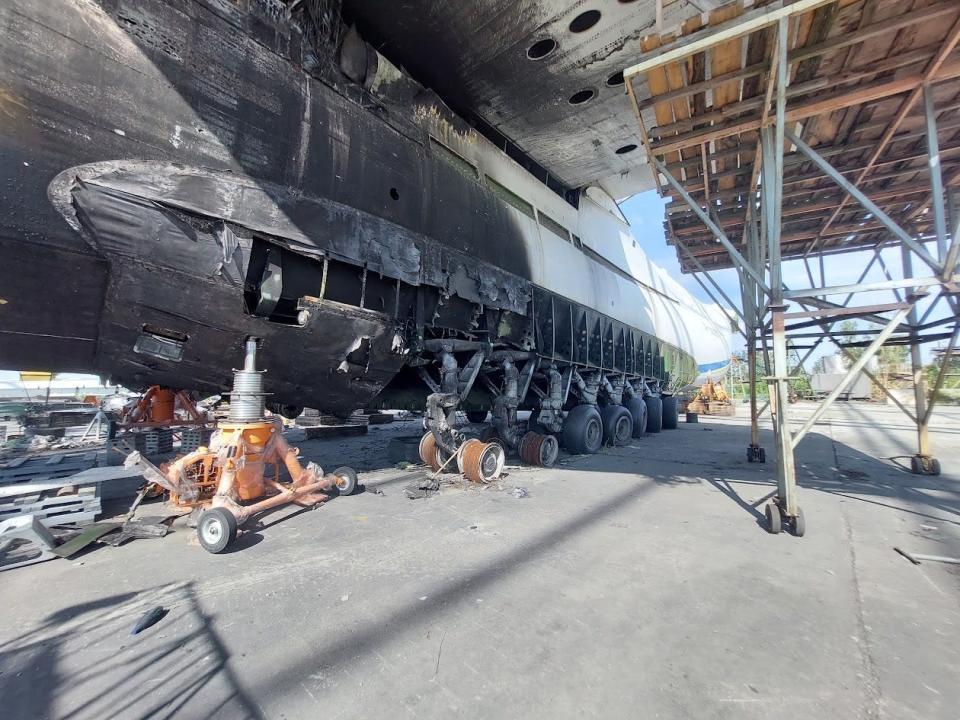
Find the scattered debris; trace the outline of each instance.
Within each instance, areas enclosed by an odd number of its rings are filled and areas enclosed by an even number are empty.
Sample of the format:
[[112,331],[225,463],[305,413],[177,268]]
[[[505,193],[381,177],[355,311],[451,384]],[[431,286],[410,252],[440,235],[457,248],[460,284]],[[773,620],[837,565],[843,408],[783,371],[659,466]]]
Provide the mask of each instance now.
[[144,614],[137,622],[130,631],[130,635],[136,635],[160,621],[166,615],[167,610],[161,606],[156,606]]
[[516,498],[524,498],[529,497],[529,493],[525,487],[514,487],[510,493]]
[[921,561],[936,562],[940,562],[950,564],[960,564],[960,558],[956,558],[944,556],[922,554],[918,553],[913,553],[894,546],[894,550],[906,558],[915,565],[920,565]]
[[429,497],[439,491],[440,483],[438,479],[430,477],[426,477],[418,482],[409,484],[404,490],[406,496],[410,499],[419,499]]

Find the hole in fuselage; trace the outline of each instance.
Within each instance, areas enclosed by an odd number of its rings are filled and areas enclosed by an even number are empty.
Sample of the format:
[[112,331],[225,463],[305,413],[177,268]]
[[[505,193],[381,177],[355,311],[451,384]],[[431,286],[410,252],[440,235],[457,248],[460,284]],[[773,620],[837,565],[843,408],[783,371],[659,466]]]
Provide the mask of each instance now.
[[608,77],[606,81],[606,85],[613,87],[623,85],[625,81],[623,72],[622,70],[614,73]]
[[556,41],[550,38],[546,38],[535,43],[528,48],[527,53],[528,58],[532,60],[538,60],[543,58],[553,52],[557,45]]
[[575,93],[570,97],[568,102],[572,105],[578,105],[583,104],[591,100],[596,95],[593,89],[585,89]]
[[596,10],[589,10],[577,16],[569,25],[569,30],[574,33],[580,33],[590,29],[598,23],[602,14]]

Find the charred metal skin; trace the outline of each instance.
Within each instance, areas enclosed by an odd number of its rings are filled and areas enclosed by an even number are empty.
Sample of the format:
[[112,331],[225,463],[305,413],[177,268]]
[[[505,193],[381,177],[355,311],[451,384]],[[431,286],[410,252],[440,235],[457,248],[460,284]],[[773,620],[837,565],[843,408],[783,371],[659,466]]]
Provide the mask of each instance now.
[[429,91],[404,75],[353,32],[326,38],[277,0],[229,3],[212,0],[13,0],[0,5],[0,164],[8,173],[0,190],[0,367],[96,372],[134,388],[156,384],[217,392],[226,388],[246,337],[262,338],[259,355],[273,407],[311,406],[344,415],[361,406],[422,408],[427,401],[427,425],[448,454],[458,449],[452,418],[458,408],[488,410],[509,381],[497,420],[514,436],[516,408],[542,408],[544,426],[556,428],[571,401],[571,377],[577,377],[578,402],[594,404],[604,376],[666,390],[694,377],[696,343],[713,332],[710,358],[730,355],[705,309],[651,268],[611,198],[584,188],[558,194],[470,128]]

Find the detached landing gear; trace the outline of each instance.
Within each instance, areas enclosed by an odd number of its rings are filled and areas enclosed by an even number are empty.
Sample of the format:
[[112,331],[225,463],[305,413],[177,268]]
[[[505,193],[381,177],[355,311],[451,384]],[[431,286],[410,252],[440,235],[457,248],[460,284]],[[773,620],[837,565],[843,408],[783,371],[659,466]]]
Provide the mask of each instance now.
[[765,448],[755,445],[749,445],[746,452],[748,462],[752,463],[756,462],[761,463],[765,463]]
[[797,514],[793,517],[786,516],[779,503],[779,499],[775,498],[765,506],[765,512],[768,531],[772,534],[779,534],[783,528],[789,528],[796,537],[803,537],[805,533],[805,521],[802,508],[797,507]]
[[911,457],[910,461],[911,465],[911,471],[913,474],[939,476],[941,472],[940,462],[932,456],[922,455],[917,454]]

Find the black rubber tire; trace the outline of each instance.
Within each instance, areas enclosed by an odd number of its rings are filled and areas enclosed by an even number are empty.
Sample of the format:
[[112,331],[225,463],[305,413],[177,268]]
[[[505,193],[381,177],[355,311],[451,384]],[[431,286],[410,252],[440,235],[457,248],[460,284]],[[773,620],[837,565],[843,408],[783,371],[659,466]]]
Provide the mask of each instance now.
[[466,416],[469,422],[475,424],[484,422],[486,420],[488,413],[486,410],[466,410]]
[[337,479],[337,489],[339,495],[351,495],[357,490],[358,484],[358,478],[355,470],[347,466],[342,466],[335,469],[332,473]]
[[912,456],[910,459],[911,472],[914,474],[921,474],[922,471],[920,459],[916,456]]
[[662,428],[672,430],[678,428],[678,404],[676,396],[661,396],[662,408]]
[[765,450],[762,446],[758,451],[758,461],[761,463],[765,463],[766,458],[765,451]]
[[598,452],[602,446],[603,440],[603,424],[599,413],[593,405],[579,405],[570,411],[564,421],[562,433],[564,446],[567,451],[573,454],[590,454]]
[[791,523],[793,534],[797,537],[803,537],[805,533],[805,521],[802,509],[798,507],[797,510],[797,514],[793,519]]
[[603,445],[608,446],[621,446],[629,444],[633,434],[633,419],[631,413],[625,407],[618,405],[608,405],[601,409],[600,413],[603,426]]
[[934,458],[931,458],[930,463],[930,474],[934,476],[939,476],[941,473],[941,467],[938,459]]
[[633,437],[638,438],[643,437],[646,430],[647,414],[647,406],[643,399],[639,397],[633,397],[628,399],[625,405],[626,409],[630,412],[633,420]]
[[780,511],[778,507],[771,502],[766,504],[765,511],[768,531],[772,534],[779,534],[782,528]]
[[663,423],[662,400],[660,396],[646,396],[644,399],[647,409],[647,414],[646,433],[659,433],[662,429]]
[[197,523],[197,537],[202,547],[210,553],[217,554],[222,552],[235,540],[237,532],[237,522],[235,516],[225,508],[217,507],[209,509],[202,513]]
[[748,463],[753,463],[755,460],[755,448],[748,446],[746,451],[746,455]]

